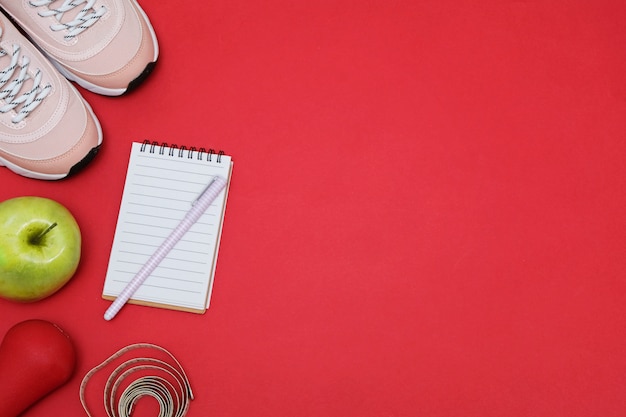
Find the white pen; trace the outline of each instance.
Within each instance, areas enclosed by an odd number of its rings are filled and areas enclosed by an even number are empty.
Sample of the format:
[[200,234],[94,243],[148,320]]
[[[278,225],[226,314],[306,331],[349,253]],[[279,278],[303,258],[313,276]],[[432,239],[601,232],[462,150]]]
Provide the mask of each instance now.
[[182,220],[158,248],[113,302],[106,311],[103,318],[108,321],[115,317],[118,312],[126,303],[177,243],[210,206],[227,184],[226,180],[220,176],[216,176],[196,200],[191,205],[190,209]]

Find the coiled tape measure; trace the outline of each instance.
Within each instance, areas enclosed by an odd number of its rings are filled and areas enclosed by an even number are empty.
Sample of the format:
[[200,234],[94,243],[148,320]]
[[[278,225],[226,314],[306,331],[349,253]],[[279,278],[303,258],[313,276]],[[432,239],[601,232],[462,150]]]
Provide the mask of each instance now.
[[[80,386],[80,399],[87,416],[94,417],[87,404],[86,392],[90,383],[94,377],[114,362],[124,356],[129,356],[130,360],[123,358],[108,377],[104,385],[104,407],[108,417],[129,417],[137,401],[144,396],[153,397],[158,402],[160,409],[159,417],[182,417],[187,413],[193,394],[188,378],[178,360],[167,350],[157,345],[146,343],[138,343],[130,345],[119,350],[99,365],[90,370],[83,379]],[[136,356],[140,350],[156,350],[155,354],[164,357],[159,359],[150,355]]]

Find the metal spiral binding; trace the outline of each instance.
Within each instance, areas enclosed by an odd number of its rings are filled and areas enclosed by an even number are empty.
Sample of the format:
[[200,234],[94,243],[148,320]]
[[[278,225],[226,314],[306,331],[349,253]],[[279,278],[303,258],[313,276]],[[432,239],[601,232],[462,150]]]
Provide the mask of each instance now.
[[144,140],[140,149],[141,152],[145,152],[154,153],[158,151],[158,155],[165,155],[166,151],[167,151],[168,156],[181,158],[186,157],[189,159],[193,159],[194,157],[199,160],[204,160],[206,154],[206,162],[213,162],[213,158],[215,155],[215,162],[221,163],[222,155],[226,154],[221,150],[217,152],[213,149],[207,149],[203,147],[198,148],[192,147],[187,148],[187,147],[183,145],[179,147],[177,144],[169,144],[166,142],[158,142],[156,141]]

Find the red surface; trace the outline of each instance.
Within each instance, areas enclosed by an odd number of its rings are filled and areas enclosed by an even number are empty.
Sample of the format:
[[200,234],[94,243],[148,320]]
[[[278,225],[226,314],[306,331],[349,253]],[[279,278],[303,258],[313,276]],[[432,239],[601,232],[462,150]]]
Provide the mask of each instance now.
[[[0,197],[35,195],[54,198],[75,213],[84,234],[84,255],[78,274],[59,294],[35,304],[20,305],[0,300],[0,335],[19,320],[38,318],[56,321],[73,336],[79,352],[78,372],[69,383],[26,413],[27,417],[48,416],[62,408],[65,416],[83,416],[77,389],[85,372],[122,346],[142,341],[160,344],[173,352],[187,369],[196,395],[188,416],[518,416],[609,417],[626,415],[626,48],[626,7],[622,1],[363,1],[349,0],[179,3],[143,0],[144,7],[157,30],[162,51],[158,67],[144,86],[127,97],[109,98],[84,93],[103,124],[106,137],[102,151],[88,169],[75,178],[53,183],[25,179],[1,169]],[[109,303],[100,299],[131,141],[147,139],[223,149],[233,156],[235,163],[211,307],[205,316],[128,305],[112,323],[101,318]]]

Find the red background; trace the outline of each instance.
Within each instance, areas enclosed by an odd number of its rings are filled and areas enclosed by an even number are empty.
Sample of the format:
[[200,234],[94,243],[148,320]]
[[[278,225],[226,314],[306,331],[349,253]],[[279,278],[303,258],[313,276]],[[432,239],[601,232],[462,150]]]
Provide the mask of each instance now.
[[[188,372],[195,394],[188,416],[604,416],[626,416],[626,159],[626,6],[623,1],[482,1],[422,0],[216,1],[185,3],[142,0],[160,39],[161,55],[156,71],[137,92],[114,99],[83,92],[102,122],[106,140],[99,155],[81,175],[55,183],[31,180],[0,170],[0,197],[35,195],[57,199],[73,212],[84,232],[83,260],[73,280],[56,295],[35,304],[22,305],[0,300],[0,335],[18,321],[36,317],[57,322],[71,334],[79,352],[78,371],[69,383],[29,410],[24,416],[84,416],[78,397],[79,382],[87,371],[121,347],[142,341],[160,344],[174,353]],[[211,307],[204,316],[129,305],[110,323],[101,318],[109,303],[100,299],[131,142],[147,139],[226,150],[235,162]]]

